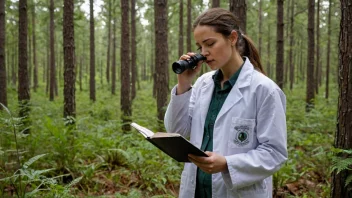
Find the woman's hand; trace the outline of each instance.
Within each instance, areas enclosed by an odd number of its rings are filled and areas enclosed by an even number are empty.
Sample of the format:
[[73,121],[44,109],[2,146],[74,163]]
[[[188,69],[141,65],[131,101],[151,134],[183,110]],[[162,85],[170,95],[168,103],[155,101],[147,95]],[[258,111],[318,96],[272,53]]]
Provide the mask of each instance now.
[[[199,73],[200,69],[201,69],[201,65],[203,62],[204,61],[199,61],[196,68],[194,70],[192,69],[187,69],[182,73],[177,75],[178,80],[178,84],[176,92],[177,92],[177,95],[187,92],[190,88],[192,84],[192,82],[197,73]],[[185,60],[190,59],[190,57],[195,55],[197,53],[189,52],[188,53],[181,56],[179,60]]]
[[197,156],[190,154],[188,156],[190,161],[192,162],[203,171],[209,174],[212,174],[222,172],[227,170],[227,162],[225,157],[220,155],[216,153],[207,151],[208,152],[204,152],[210,157],[203,157]]

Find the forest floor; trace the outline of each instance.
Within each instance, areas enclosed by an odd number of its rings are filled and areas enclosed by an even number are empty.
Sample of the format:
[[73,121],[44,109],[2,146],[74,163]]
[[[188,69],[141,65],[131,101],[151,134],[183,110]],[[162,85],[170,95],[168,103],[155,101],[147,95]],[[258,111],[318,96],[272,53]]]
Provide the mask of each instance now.
[[[108,89],[100,85],[97,89],[97,101],[93,103],[89,99],[89,92],[85,90],[77,90],[77,118],[62,119],[63,111],[63,97],[58,95],[53,102],[49,101],[48,96],[43,90],[32,94],[31,103],[31,125],[29,134],[17,133],[17,147],[11,123],[21,120],[15,116],[11,117],[5,112],[0,112],[0,178],[12,178],[0,181],[0,197],[11,197],[20,192],[36,197],[50,197],[54,196],[73,197],[177,197],[183,164],[174,161],[143,139],[137,131],[121,132],[121,125],[120,100],[119,95],[111,95]],[[275,197],[330,197],[332,146],[336,129],[337,92],[336,85],[330,85],[333,98],[325,99],[322,92],[316,96],[315,107],[310,113],[305,113],[305,85],[296,85],[293,91],[285,90],[287,98],[287,130],[289,158],[283,167],[274,176]],[[152,96],[152,87],[150,82],[142,82],[132,106],[133,113],[132,117],[133,121],[154,131],[158,131],[158,125],[155,100]],[[8,109],[14,114],[18,116],[17,97],[15,90],[10,88],[8,93],[9,101]],[[21,177],[17,171],[18,163],[16,149],[18,147],[21,164]],[[67,123],[73,120],[76,124],[74,128],[66,127]]]

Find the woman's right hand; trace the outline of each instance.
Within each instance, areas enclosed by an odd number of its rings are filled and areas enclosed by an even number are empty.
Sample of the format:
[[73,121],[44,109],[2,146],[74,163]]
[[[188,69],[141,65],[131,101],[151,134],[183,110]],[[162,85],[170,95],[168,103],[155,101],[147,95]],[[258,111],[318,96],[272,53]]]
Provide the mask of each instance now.
[[[199,61],[196,68],[194,69],[186,69],[183,73],[179,74],[177,74],[178,82],[177,88],[176,89],[176,93],[177,95],[182,94],[186,92],[191,88],[192,84],[192,82],[197,73],[199,73],[201,68],[201,63],[202,65],[203,61]],[[181,56],[179,60],[185,60],[190,59],[190,57],[195,55],[197,53],[192,52],[188,52],[188,53]]]

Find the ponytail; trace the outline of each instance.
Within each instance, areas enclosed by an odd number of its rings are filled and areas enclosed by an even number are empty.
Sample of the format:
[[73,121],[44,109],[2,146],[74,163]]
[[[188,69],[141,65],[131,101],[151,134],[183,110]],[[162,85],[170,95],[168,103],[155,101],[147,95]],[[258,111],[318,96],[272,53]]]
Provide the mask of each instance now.
[[265,74],[265,72],[262,66],[262,65],[258,51],[254,45],[253,41],[247,36],[242,34],[241,33],[240,39],[242,38],[244,42],[244,45],[242,49],[241,56],[245,56],[249,58],[250,62],[253,64],[254,68],[261,72],[261,73]]

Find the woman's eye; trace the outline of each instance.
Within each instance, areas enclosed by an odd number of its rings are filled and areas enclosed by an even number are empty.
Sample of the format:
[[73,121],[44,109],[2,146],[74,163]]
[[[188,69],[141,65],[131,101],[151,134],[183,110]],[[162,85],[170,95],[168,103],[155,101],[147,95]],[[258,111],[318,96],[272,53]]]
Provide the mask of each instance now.
[[203,50],[202,49],[202,47],[200,47],[196,50],[199,51]]
[[206,45],[209,46],[209,47],[213,45],[215,42],[211,43]]

